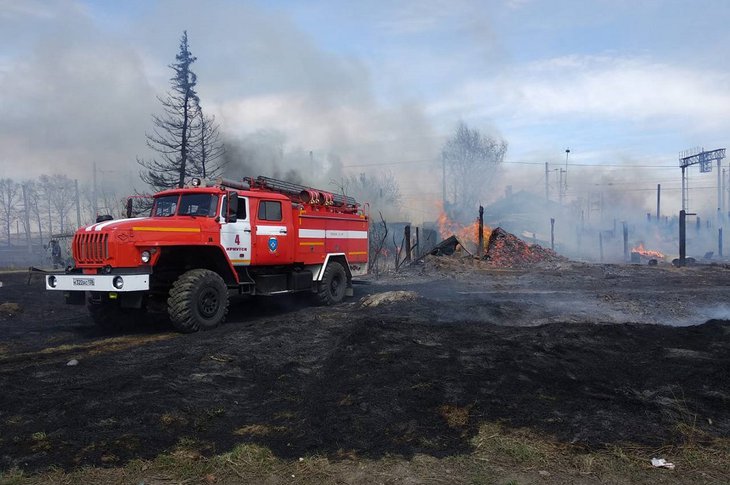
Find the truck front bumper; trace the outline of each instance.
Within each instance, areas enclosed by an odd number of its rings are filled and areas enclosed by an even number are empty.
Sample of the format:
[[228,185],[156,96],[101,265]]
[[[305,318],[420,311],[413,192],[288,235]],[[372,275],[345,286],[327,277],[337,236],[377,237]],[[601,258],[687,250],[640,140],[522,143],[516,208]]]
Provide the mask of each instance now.
[[46,276],[46,290],[105,292],[122,292],[145,291],[150,289],[149,278],[150,280],[150,274],[120,274],[98,275],[74,274],[54,274]]

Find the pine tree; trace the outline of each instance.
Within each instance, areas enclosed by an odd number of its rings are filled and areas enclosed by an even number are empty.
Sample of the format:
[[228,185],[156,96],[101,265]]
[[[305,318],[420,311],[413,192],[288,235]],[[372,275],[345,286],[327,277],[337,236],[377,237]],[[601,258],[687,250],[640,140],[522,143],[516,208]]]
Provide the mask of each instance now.
[[220,171],[220,165],[217,163],[223,152],[223,148],[219,141],[218,128],[213,119],[203,115],[198,95],[196,91],[197,77],[190,67],[198,59],[190,52],[186,30],[184,32],[180,44],[180,49],[175,62],[169,66],[174,73],[170,81],[171,87],[164,97],[157,97],[163,106],[163,115],[153,115],[153,131],[146,134],[148,147],[158,154],[153,159],[138,159],[138,163],[144,168],[140,174],[142,180],[157,191],[175,187],[183,187],[187,177],[211,176]]

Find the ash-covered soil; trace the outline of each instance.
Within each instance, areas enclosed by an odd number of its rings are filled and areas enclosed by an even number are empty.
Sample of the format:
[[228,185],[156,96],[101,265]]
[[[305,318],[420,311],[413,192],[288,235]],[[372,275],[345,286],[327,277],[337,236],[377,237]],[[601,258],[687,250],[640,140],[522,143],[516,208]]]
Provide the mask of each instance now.
[[564,262],[518,269],[495,269],[485,262],[457,256],[429,258],[397,274],[355,285],[355,298],[334,308],[310,307],[303,298],[234,299],[228,323],[213,331],[184,336],[170,332],[161,320],[138,324],[124,333],[110,336],[96,330],[82,307],[64,306],[61,295],[44,291],[40,277],[27,286],[26,274],[0,274],[0,393],[0,469],[40,470],[50,466],[115,465],[193,445],[203,453],[220,453],[243,441],[266,445],[281,457],[297,457],[311,452],[336,457],[430,454],[440,456],[469,452],[470,438],[483,422],[498,422],[508,427],[532,429],[558,441],[594,448],[633,443],[655,446],[683,443],[690,428],[694,441],[730,436],[730,283],[730,270],[720,265],[676,269],[670,266],[594,265]]

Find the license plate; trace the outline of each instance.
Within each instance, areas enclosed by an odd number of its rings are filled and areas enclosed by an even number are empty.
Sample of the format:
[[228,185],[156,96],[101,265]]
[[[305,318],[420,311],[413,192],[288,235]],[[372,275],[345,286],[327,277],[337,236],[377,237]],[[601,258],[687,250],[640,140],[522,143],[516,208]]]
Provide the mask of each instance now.
[[94,286],[95,282],[93,278],[73,278],[73,286]]

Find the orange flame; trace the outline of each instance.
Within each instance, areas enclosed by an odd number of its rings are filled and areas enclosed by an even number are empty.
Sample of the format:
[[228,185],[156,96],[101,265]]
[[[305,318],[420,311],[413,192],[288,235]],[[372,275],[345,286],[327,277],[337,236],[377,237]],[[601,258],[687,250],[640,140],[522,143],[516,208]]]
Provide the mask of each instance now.
[[645,250],[643,243],[639,243],[639,245],[633,248],[632,247],[632,252],[639,253],[641,256],[649,258],[664,259],[665,255],[659,251],[649,250]]
[[[471,224],[466,226],[449,218],[441,206],[439,216],[437,220],[440,235],[442,239],[455,235],[459,241],[465,244],[470,243],[476,248],[478,242],[479,224],[477,220]],[[483,245],[485,249],[492,231],[488,226],[484,225],[483,230]]]

